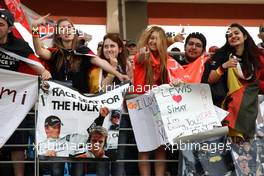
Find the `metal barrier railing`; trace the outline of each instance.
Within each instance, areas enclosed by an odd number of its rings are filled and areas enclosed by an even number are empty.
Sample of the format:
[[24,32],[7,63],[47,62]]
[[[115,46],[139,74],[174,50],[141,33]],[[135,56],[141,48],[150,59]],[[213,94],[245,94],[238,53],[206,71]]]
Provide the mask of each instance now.
[[[0,159],[0,164],[14,164],[19,163],[30,164],[34,164],[34,175],[37,176],[39,175],[39,164],[42,163],[55,163],[59,162],[82,163],[97,162],[99,161],[83,160],[79,160],[81,161],[75,160],[66,159],[64,160],[55,160],[57,159],[49,160],[45,161],[38,158],[36,150],[33,150],[34,156],[34,158],[31,158],[27,157],[26,160],[21,161],[1,160]],[[110,161],[113,163],[133,163],[150,162],[154,163],[155,162],[178,163],[178,160],[147,160],[127,159],[118,159],[115,161]],[[33,141],[35,141],[36,135],[35,128],[37,117],[37,112],[36,110],[33,112],[29,112],[28,115],[34,116],[34,127],[28,127],[18,128],[15,130],[20,131],[28,131],[33,132],[34,130],[34,137]],[[30,143],[32,144],[5,144],[4,147],[7,147],[12,149],[12,147],[26,147],[30,148],[31,147],[35,147],[34,143]],[[121,143],[117,146],[124,147],[136,147],[135,143]],[[132,132],[134,130],[130,127],[126,127],[124,128],[120,127],[119,131],[123,132],[122,131]],[[126,113],[121,117],[125,116],[129,117],[127,113]]]

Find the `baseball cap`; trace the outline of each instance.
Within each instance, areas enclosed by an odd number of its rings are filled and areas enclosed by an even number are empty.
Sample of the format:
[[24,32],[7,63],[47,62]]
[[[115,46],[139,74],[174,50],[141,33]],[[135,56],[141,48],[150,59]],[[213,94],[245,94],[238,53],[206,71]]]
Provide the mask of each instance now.
[[52,116],[48,116],[45,121],[45,127],[49,126],[54,127],[58,125],[63,125],[60,119],[56,116],[50,115]]
[[9,10],[5,9],[0,9],[0,18],[4,19],[8,24],[9,26],[13,26],[15,20],[13,15]]
[[116,117],[120,118],[121,114],[121,111],[119,110],[112,110],[111,113],[111,117]]
[[132,40],[127,40],[126,44],[128,47],[133,45],[136,46],[136,42]]

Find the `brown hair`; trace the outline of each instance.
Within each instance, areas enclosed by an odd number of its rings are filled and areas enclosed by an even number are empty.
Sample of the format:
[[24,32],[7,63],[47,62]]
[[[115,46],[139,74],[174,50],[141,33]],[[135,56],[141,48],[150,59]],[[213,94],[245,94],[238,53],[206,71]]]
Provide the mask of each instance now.
[[[53,39],[53,47],[59,49],[54,53],[53,53],[52,57],[57,60],[55,67],[55,71],[56,71],[60,70],[62,66],[66,59],[69,59],[69,71],[77,72],[79,70],[80,64],[81,61],[79,57],[75,57],[71,55],[67,55],[67,51],[69,54],[69,52],[63,45],[62,38],[61,40],[60,33],[60,26],[59,26],[62,22],[67,21],[74,27],[73,23],[68,19],[66,18],[62,18],[58,20],[55,27],[55,31]],[[78,36],[76,32],[74,35],[74,38],[72,42],[72,48],[70,49],[74,50],[77,49],[80,45],[80,41],[78,41]],[[70,58],[67,58],[68,57]]]
[[92,128],[89,134],[89,136],[88,141],[91,142],[90,140],[91,140],[93,134],[98,134],[102,136],[104,136],[105,140],[104,143],[104,147],[105,147],[107,143],[108,131],[106,130],[107,129],[101,126],[96,126]]
[[118,59],[118,65],[120,65],[122,70],[118,70],[118,71],[122,71],[125,75],[126,73],[126,62],[127,54],[126,49],[123,43],[123,41],[118,33],[109,33],[105,35],[103,39],[103,43],[101,49],[100,56],[101,58],[106,60],[106,59],[103,52],[104,45],[104,41],[107,39],[109,39],[116,43],[117,43],[117,44],[120,50],[120,47],[122,51],[118,54],[117,61]]

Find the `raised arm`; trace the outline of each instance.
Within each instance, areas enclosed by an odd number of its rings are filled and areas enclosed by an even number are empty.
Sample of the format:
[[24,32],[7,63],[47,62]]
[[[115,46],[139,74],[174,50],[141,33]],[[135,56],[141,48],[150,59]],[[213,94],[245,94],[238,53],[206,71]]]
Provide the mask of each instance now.
[[105,118],[109,113],[109,109],[106,107],[101,107],[99,113],[99,115],[90,126],[87,130],[89,134],[92,130],[92,129],[96,127],[97,126],[102,126]]
[[42,17],[34,21],[33,20],[32,27],[32,31],[33,43],[35,50],[36,54],[40,56],[42,59],[49,60],[51,57],[51,53],[48,49],[44,48],[44,47],[41,41],[40,42],[39,33],[39,27],[40,25],[44,25],[46,23],[46,19],[49,15],[49,14],[47,15]]
[[208,82],[209,84],[213,84],[217,82],[218,82],[218,81],[228,68],[236,67],[239,61],[235,58],[229,58],[229,60],[222,64],[215,70],[211,70],[209,75]]
[[129,80],[128,76],[126,75],[124,75],[120,73],[115,69],[105,60],[104,60],[97,56],[94,56],[93,58],[92,56],[91,63],[100,67],[107,72],[108,72],[118,77],[118,79],[122,81],[125,80]]
[[184,34],[185,36],[184,29],[183,27],[182,30],[182,31],[175,36],[169,37],[167,37],[167,45],[169,46],[176,42],[180,42],[183,43],[184,39],[185,39]]

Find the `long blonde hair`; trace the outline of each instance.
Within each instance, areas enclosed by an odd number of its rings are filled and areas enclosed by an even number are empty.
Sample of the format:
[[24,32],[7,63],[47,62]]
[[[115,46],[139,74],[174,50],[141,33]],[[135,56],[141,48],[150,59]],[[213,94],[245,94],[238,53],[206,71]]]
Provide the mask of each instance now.
[[[153,32],[157,32],[159,35],[158,40],[157,38],[157,43],[158,57],[159,55],[161,65],[160,70],[160,74],[161,84],[167,83],[168,76],[167,69],[167,56],[168,58],[167,51],[167,41],[165,32],[161,27],[157,26],[152,26],[143,31],[140,37],[137,45],[139,49],[144,47],[148,46],[148,42]],[[153,86],[153,80],[154,72],[152,66],[150,55],[149,54],[146,58],[144,57],[139,57],[137,61],[138,64],[140,64],[144,62],[144,67],[146,71],[145,79],[147,85]]]
[[[58,71],[59,71],[63,64],[67,56],[65,55],[65,51],[67,50],[63,45],[62,38],[61,40],[59,26],[62,22],[67,21],[74,27],[74,25],[69,19],[65,18],[62,18],[58,20],[57,21],[55,28],[55,32],[53,38],[53,47],[58,49],[58,51],[54,53],[52,57],[56,57],[54,59],[58,60],[57,61],[55,66],[55,70]],[[76,72],[79,70],[80,64],[80,58],[78,57],[69,56],[69,62],[70,66],[69,70],[75,72]],[[77,49],[80,45],[80,41],[78,40],[78,36],[76,32],[75,32],[73,41],[72,42],[72,50],[73,50]]]

